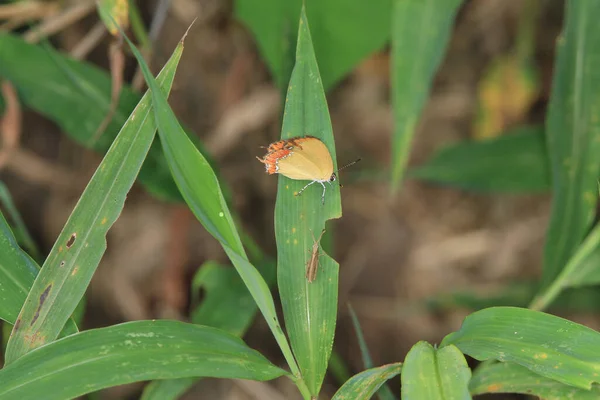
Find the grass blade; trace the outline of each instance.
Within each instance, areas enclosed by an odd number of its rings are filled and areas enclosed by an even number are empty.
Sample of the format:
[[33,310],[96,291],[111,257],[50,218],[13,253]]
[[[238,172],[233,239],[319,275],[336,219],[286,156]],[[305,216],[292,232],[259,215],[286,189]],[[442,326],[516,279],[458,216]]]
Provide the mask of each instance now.
[[[288,334],[303,376],[313,396],[317,396],[325,374],[333,343],[337,310],[338,264],[326,254],[320,255],[317,279],[310,284],[306,278],[306,264],[310,257],[309,251],[313,245],[313,234],[316,238],[324,227],[326,220],[341,217],[340,193],[338,184],[328,185],[324,205],[321,199],[322,189],[319,184],[311,186],[300,196],[294,196],[307,182],[289,179],[280,175],[275,210],[275,229],[278,259],[278,285]],[[320,138],[327,146],[334,161],[334,170],[337,169],[334,140],[329,114],[310,35],[307,19],[303,8],[300,20],[295,64],[289,86],[282,128],[282,139],[309,134]]]
[[[356,314],[353,308],[349,305],[348,307],[352,322],[357,338],[359,345],[360,350],[363,363],[365,369],[373,369],[373,362],[366,342],[363,333],[360,323]],[[395,399],[395,398],[388,386],[384,383],[379,390],[378,397],[379,395],[380,400],[391,400]]]
[[589,390],[594,382],[598,382],[598,360],[600,360],[600,334],[592,329],[558,317],[531,310],[511,307],[493,307],[473,313],[465,319],[459,331],[450,334],[443,339],[441,346],[453,344],[463,352],[481,361],[491,359],[516,363],[525,367],[542,376],[573,386]]
[[193,378],[167,379],[155,380],[146,385],[140,399],[143,400],[176,400],[194,385],[200,378],[191,377]]
[[16,321],[19,311],[23,305],[31,287],[39,270],[37,265],[19,246],[8,224],[0,212],[0,319],[12,324]]
[[[17,321],[18,314],[26,300],[28,294],[39,271],[39,266],[19,247],[15,238],[8,224],[0,212],[0,319],[12,325]],[[78,332],[77,324],[70,318],[65,325],[60,335],[65,336]]]
[[598,116],[600,100],[600,76],[597,72],[600,68],[600,30],[597,29],[595,16],[600,14],[600,2],[592,1],[567,1],[566,7],[565,25],[563,35],[557,43],[557,51],[551,96],[546,123],[547,140],[553,179],[553,204],[544,253],[544,261],[542,287],[548,287],[564,267],[589,230],[595,212],[597,197],[597,180],[600,169],[600,122]]
[[411,145],[412,140],[421,111],[429,94],[435,73],[441,61],[450,37],[455,15],[462,0],[394,0],[392,28],[392,100],[395,125],[392,143],[392,170],[391,179],[392,191],[400,186]]
[[598,223],[575,252],[564,268],[548,288],[542,291],[532,302],[529,308],[540,311],[546,309],[559,296],[562,291],[569,288],[596,285],[600,282],[600,249],[600,226]]
[[[321,66],[321,76],[324,88],[328,90],[353,69],[363,58],[384,47],[390,35],[391,23],[389,16],[392,8],[392,0],[386,0],[368,3],[360,0],[310,0],[305,2],[307,6],[306,12],[314,33],[314,46],[317,59]],[[270,0],[258,2],[247,0],[236,0],[236,14],[252,31],[258,46],[270,69],[275,81],[280,88],[285,88],[288,83],[294,56],[293,46],[296,41],[297,19],[303,0]]]
[[260,380],[270,380],[287,373],[272,364],[258,352],[250,348],[240,339],[217,329],[174,321],[159,320],[132,322],[104,328],[90,330],[62,339],[31,352],[0,370],[0,397],[4,400],[16,400],[41,398],[51,400],[72,398],[104,388],[143,380],[193,377],[198,376]]
[[[94,135],[110,109],[111,101],[111,79],[108,73],[94,65],[72,59],[47,46],[35,45],[25,42],[21,37],[0,33],[0,76],[10,81],[17,89],[20,99],[26,106],[53,121],[72,139],[84,146],[89,147]],[[150,149],[138,176],[140,181],[150,193],[162,199],[173,201],[181,201],[181,197],[171,176],[160,146],[160,142],[156,141]],[[100,153],[106,153],[123,125],[142,97],[125,84],[121,91],[118,106],[105,131],[93,145],[93,149]]]
[[18,211],[14,203],[11,195],[8,189],[4,183],[0,181],[0,202],[8,214],[13,223],[15,234],[18,240],[37,262],[40,262],[42,257],[36,245]]
[[408,171],[408,177],[414,178],[468,190],[484,192],[505,192],[516,193],[545,192],[551,190],[549,164],[543,129],[539,127],[524,127],[515,129],[496,138],[479,141],[465,141],[454,144],[437,151],[426,163]]
[[[32,288],[20,313],[8,343],[5,362],[11,363],[31,350],[54,340],[84,294],[106,248],[106,233],[120,214],[127,194],[136,178],[156,132],[156,126],[151,113],[151,100],[148,92],[142,99],[120,132],[89,183],[59,236]],[[161,75],[162,86],[168,93],[183,47],[181,43],[167,64]]]
[[331,400],[334,400],[370,399],[379,389],[385,382],[401,373],[402,367],[402,363],[396,363],[366,370],[354,376],[343,385],[335,394]]
[[189,139],[179,124],[165,97],[161,93],[142,56],[125,35],[124,37],[137,59],[146,81],[152,93],[156,122],[166,158],[176,183],[186,202],[196,217],[210,234],[218,240],[240,275],[265,318],[296,379],[300,379],[300,375],[287,340],[281,328],[275,309],[273,298],[265,281],[256,268],[249,262],[219,184],[217,177],[207,161]]
[[547,400],[561,400],[566,399],[589,400],[595,400],[600,398],[600,388],[594,387],[590,390],[576,388],[541,376],[517,364],[505,362],[506,363],[482,363],[474,372],[472,378],[469,384],[470,391],[473,396],[489,393],[519,393],[530,396],[535,396]]

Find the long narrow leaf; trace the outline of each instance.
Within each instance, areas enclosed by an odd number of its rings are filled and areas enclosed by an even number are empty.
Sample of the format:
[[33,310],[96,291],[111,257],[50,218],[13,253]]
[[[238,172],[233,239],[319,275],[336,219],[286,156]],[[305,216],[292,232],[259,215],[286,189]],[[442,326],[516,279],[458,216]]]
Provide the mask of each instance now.
[[598,374],[600,355],[600,334],[592,329],[552,315],[526,309],[507,307],[495,307],[473,313],[465,319],[460,330],[445,337],[441,345],[453,344],[465,353],[479,360],[493,359],[517,363],[542,376],[573,386],[589,390],[594,382],[599,382]]
[[600,282],[600,225],[596,225],[592,231],[578,248],[566,265],[550,286],[535,298],[529,308],[536,310],[542,310],[549,306],[560,294],[564,290],[569,288],[596,285]]
[[331,400],[343,400],[366,399],[370,399],[379,389],[384,383],[398,375],[402,369],[402,363],[396,363],[366,370],[354,376],[343,385],[335,394]]
[[394,7],[392,15],[392,99],[395,125],[392,143],[392,163],[391,170],[392,188],[395,189],[400,185],[411,146],[412,140],[421,112],[429,93],[435,73],[443,57],[451,32],[455,15],[462,0],[394,0]]
[[154,380],[145,387],[140,400],[173,400],[177,399],[193,386],[200,378],[180,378],[178,379],[168,379]]
[[536,396],[545,400],[561,400],[565,399],[588,400],[595,400],[600,398],[600,388],[594,387],[590,390],[576,388],[539,375],[534,373],[528,369],[517,364],[505,362],[503,363],[483,363],[475,370],[469,384],[470,391],[472,395],[479,395],[489,393],[519,393],[531,396]]
[[[21,309],[34,282],[35,278],[39,271],[39,267],[18,245],[14,236],[1,212],[0,215],[0,319],[12,325],[16,322],[18,314]],[[66,336],[77,332],[78,328],[73,320],[69,318],[60,336]]]
[[0,181],[0,202],[8,214],[13,226],[14,232],[17,239],[35,260],[39,262],[41,261],[41,255],[22,218],[14,203],[8,188],[4,183]]
[[[356,334],[360,350],[363,363],[365,369],[369,369],[373,368],[373,362],[366,342],[364,336],[360,323],[356,314],[354,310],[350,304],[348,307],[353,326]],[[380,389],[378,393],[380,400],[391,400],[395,399],[394,395],[386,384],[383,384]]]
[[594,215],[597,198],[597,181],[600,168],[600,120],[597,116],[600,100],[600,32],[597,28],[596,16],[600,14],[600,2],[569,0],[566,5],[565,25],[563,35],[557,43],[557,52],[550,103],[546,123],[546,132],[553,179],[553,204],[544,253],[543,286],[547,288],[564,267],[589,229]]
[[426,163],[408,171],[408,177],[437,183],[468,190],[487,192],[527,192],[544,192],[551,189],[549,164],[543,128],[535,126],[514,129],[496,138],[479,141],[465,141],[454,144],[437,151]]
[[[197,272],[192,283],[192,293],[196,293],[201,287],[205,292],[203,301],[191,314],[191,319],[193,323],[219,328],[237,336],[242,336],[250,326],[258,310],[257,305],[235,269],[218,265],[213,262],[207,262]],[[161,380],[152,382],[146,386],[143,393],[142,400],[174,400],[196,383],[198,379],[178,379],[176,380]],[[257,265],[267,282],[270,286],[275,280],[275,267],[274,262],[264,259]]]
[[263,0],[259,2],[248,0],[236,0],[235,4],[236,14],[251,30],[277,84],[284,89],[287,84],[293,63],[293,49],[296,39],[298,16],[302,3],[306,3],[306,12],[314,34],[314,46],[317,59],[322,66],[321,75],[325,90],[329,89],[355,67],[357,63],[370,54],[382,48],[390,36],[391,21],[389,17],[392,6],[392,0],[386,0],[369,3],[361,0]]
[[261,355],[247,346],[241,339],[217,329],[174,321],[138,321],[99,329],[85,331],[50,344],[29,353],[0,371],[0,398],[4,400],[43,399],[65,399],[72,398],[104,388],[132,382],[154,379],[181,378],[198,376],[260,380],[269,380],[287,373],[273,365]]
[[[288,334],[303,377],[313,396],[317,396],[325,375],[333,344],[337,310],[338,265],[328,254],[320,254],[316,279],[310,283],[306,277],[306,267],[314,241],[324,227],[326,220],[341,217],[339,185],[328,185],[325,197],[325,204],[322,204],[322,189],[320,185],[312,185],[300,196],[294,196],[308,182],[289,179],[280,175],[275,210],[275,230],[278,260],[278,283]],[[332,129],[326,101],[313,48],[307,19],[303,7],[299,27],[296,60],[289,86],[284,115],[281,138],[286,139],[295,136],[312,135],[321,139],[327,145],[336,166],[336,155]]]
[[278,320],[273,299],[268,286],[258,271],[248,260],[232,217],[224,198],[217,177],[207,161],[195,147],[183,130],[165,98],[159,90],[157,84],[139,52],[126,36],[125,37],[139,63],[147,84],[151,90],[156,122],[165,154],[174,178],[187,204],[206,230],[219,241],[249,290],[271,329],[294,375],[299,379],[299,373],[289,345]]
[[0,319],[1,319],[14,325],[19,311],[23,305],[40,267],[18,246],[17,241],[3,215],[0,212]]
[[[70,58],[48,46],[36,45],[26,42],[20,37],[7,34],[0,34],[0,77],[7,79],[14,85],[18,92],[20,100],[28,107],[55,122],[70,138],[87,147],[91,147],[94,134],[110,110],[111,96],[111,79],[108,73],[94,65]],[[170,201],[181,201],[181,197],[171,176],[158,140],[150,149],[139,175],[139,180],[154,195]],[[93,145],[93,150],[103,153],[107,151],[126,120],[142,97],[125,84],[121,91],[118,106],[104,132]]]
[[[156,132],[156,126],[151,113],[151,100],[148,92],[142,99],[127,121],[89,183],[59,236],[31,290],[17,320],[7,347],[6,358],[7,363],[11,363],[31,350],[56,339],[61,329],[81,299],[106,248],[106,234],[121,212],[128,192],[136,178]],[[181,43],[167,64],[161,75],[161,83],[164,90],[169,91],[183,47]]]

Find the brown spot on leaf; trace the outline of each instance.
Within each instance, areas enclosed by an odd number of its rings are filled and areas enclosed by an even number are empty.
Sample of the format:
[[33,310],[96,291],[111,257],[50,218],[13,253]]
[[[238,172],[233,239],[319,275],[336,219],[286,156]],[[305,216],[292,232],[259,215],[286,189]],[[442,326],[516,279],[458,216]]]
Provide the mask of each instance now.
[[22,321],[21,318],[18,318],[15,323],[14,328],[16,330],[18,330],[20,327]]
[[65,262],[63,259],[60,263],[60,267],[64,267],[65,266]]
[[69,239],[66,244],[67,249],[72,248],[70,247],[74,244],[76,237],[76,233],[73,233]]
[[39,317],[39,314],[42,307],[52,287],[51,283],[44,291],[40,297],[38,306],[34,316],[30,325],[31,326],[36,322]]

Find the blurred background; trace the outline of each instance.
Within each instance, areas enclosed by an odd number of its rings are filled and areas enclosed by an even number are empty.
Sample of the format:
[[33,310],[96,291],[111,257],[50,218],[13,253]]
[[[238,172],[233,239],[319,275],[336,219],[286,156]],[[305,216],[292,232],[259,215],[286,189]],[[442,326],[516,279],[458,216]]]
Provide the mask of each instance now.
[[[514,128],[543,125],[551,83],[555,44],[562,26],[564,3],[560,1],[465,0],[458,11],[447,49],[418,122],[409,161],[408,176],[394,195],[389,194],[390,149],[394,127],[391,97],[389,38],[384,40],[331,85],[327,94],[340,166],[361,156],[363,162],[341,173],[343,218],[328,223],[328,250],[340,264],[339,317],[334,349],[342,362],[338,372],[327,377],[323,392],[332,394],[340,383],[335,376],[364,370],[347,305],[351,303],[360,322],[375,365],[402,360],[412,345],[422,339],[436,344],[448,333],[457,329],[467,313],[488,303],[524,305],[532,292],[528,283],[538,279],[550,203],[549,187],[511,192],[463,189],[410,174],[430,162],[438,150],[457,143],[493,140]],[[276,257],[273,218],[277,179],[266,175],[255,157],[280,136],[283,96],[252,29],[245,22],[242,3],[229,0],[136,1],[140,20],[148,29],[151,46],[146,53],[156,74],[193,20],[169,101],[183,124],[200,139],[230,191],[232,208],[242,217],[240,223],[266,255]],[[173,318],[187,320],[208,288],[191,287],[196,270],[206,262],[230,265],[218,242],[206,233],[186,207],[151,194],[137,182],[129,195],[123,213],[108,235],[108,248],[87,294],[83,329],[140,319]],[[3,129],[0,156],[0,176],[43,261],[103,155],[65,133],[65,125],[22,103],[20,129]],[[110,75],[112,38],[99,20],[94,2],[72,1],[0,2],[0,29],[43,43],[84,62],[96,64]],[[297,398],[296,389],[284,378],[268,384],[206,379],[181,398],[255,399],[260,398]],[[258,316],[245,336],[246,342],[279,364],[283,360],[263,318]],[[106,390],[96,398],[138,398],[142,383]],[[134,58],[126,54],[123,72],[124,84],[140,85]],[[51,22],[47,39],[35,38],[27,25],[33,20],[37,25]],[[593,327],[600,324],[583,311],[569,317]],[[342,42],[336,50],[341,54],[353,44]],[[3,89],[4,103],[10,103],[10,88]],[[329,34],[327,29],[313,29],[312,36]],[[464,168],[469,168],[469,153],[465,153]],[[21,3],[28,6],[1,13]]]

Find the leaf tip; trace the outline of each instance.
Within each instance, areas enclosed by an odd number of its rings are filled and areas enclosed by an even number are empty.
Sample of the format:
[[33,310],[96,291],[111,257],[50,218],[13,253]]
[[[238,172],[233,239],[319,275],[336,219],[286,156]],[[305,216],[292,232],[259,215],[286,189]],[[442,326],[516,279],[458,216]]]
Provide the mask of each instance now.
[[180,41],[181,44],[183,45],[186,38],[190,30],[197,20],[198,19],[197,15],[188,27],[185,32]]

